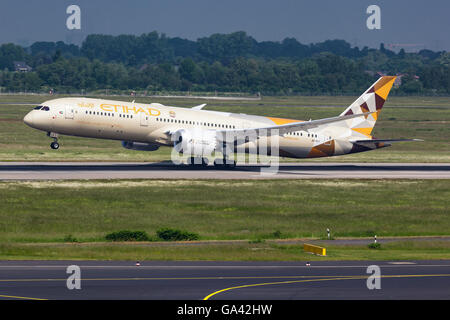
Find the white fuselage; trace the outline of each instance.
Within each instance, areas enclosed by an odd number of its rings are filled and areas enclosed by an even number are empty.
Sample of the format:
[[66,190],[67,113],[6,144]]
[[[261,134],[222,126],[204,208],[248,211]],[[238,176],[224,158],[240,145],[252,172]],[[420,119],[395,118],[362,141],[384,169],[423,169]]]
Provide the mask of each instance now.
[[[219,130],[223,131],[237,129],[255,128],[300,121],[295,120],[203,110],[165,106],[157,103],[147,104],[109,100],[85,98],[62,98],[48,101],[41,104],[44,108],[33,110],[25,116],[24,122],[31,127],[48,132],[65,135],[94,138],[136,142],[169,146],[173,146],[169,133],[182,129],[194,129],[214,131]],[[335,144],[332,130],[325,128],[318,128],[313,130],[292,132],[276,138],[279,144],[279,155],[288,157],[301,158],[345,154],[349,152],[352,146],[345,141]],[[329,154],[322,154],[310,151],[316,146],[322,145],[326,146],[333,144],[333,151]]]

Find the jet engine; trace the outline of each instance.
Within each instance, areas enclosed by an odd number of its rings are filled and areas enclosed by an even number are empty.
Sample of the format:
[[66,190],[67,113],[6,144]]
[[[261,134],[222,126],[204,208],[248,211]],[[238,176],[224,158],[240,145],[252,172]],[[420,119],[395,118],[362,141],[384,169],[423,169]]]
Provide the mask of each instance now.
[[192,130],[185,129],[181,129],[172,134],[172,140],[174,143],[174,147],[177,152],[196,157],[208,156],[216,149],[217,143],[216,132],[211,130],[191,129]]
[[155,151],[159,149],[159,145],[153,144],[144,143],[138,142],[126,141],[122,141],[122,146],[127,149],[133,150],[144,151]]

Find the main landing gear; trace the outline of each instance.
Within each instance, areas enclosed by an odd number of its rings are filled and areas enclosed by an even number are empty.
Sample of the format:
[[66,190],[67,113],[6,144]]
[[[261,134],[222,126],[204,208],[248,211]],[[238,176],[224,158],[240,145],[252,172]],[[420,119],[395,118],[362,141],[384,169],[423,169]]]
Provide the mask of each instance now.
[[50,132],[48,132],[47,135],[48,136],[54,139],[54,140],[50,145],[50,147],[54,150],[60,149],[59,148],[60,146],[58,142],[58,135],[54,133]]
[[[215,168],[223,169],[224,168],[235,168],[236,166],[236,162],[235,160],[223,159],[215,159],[213,164]],[[207,167],[209,163],[209,159],[202,157],[190,157],[188,161],[188,165],[196,167]]]
[[225,159],[215,159],[214,162],[214,166],[217,168],[235,168],[236,166],[236,161],[234,160],[227,159],[223,158]]
[[190,157],[188,163],[191,166],[200,167],[204,167],[208,166],[209,162],[210,161],[206,158],[202,157]]

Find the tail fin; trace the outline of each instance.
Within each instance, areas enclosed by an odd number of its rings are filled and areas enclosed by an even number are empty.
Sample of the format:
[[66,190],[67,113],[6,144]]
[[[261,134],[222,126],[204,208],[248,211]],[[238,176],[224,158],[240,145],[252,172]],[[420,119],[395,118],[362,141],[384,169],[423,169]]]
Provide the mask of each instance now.
[[386,100],[396,78],[395,76],[384,76],[380,78],[355,101],[342,113],[340,115],[344,115],[361,114],[369,112],[373,112],[372,114],[352,119],[347,122],[351,130],[351,139],[359,140],[372,138],[371,134],[383,106]]

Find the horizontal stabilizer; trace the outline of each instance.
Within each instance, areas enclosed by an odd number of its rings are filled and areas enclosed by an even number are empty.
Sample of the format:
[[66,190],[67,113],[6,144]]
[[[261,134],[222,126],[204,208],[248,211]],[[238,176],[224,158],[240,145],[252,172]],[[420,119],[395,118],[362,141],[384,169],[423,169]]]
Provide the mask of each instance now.
[[352,143],[364,145],[365,144],[384,143],[406,142],[411,142],[413,141],[418,142],[422,142],[425,140],[417,139],[369,139],[365,140],[361,140],[351,141]]

